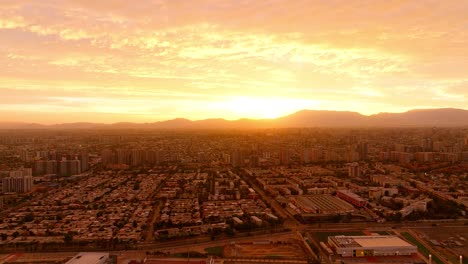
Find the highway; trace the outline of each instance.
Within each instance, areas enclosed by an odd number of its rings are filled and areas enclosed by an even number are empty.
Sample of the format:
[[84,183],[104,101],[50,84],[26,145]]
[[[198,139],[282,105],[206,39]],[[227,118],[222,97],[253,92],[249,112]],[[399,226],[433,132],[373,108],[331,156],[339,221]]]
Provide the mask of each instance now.
[[[362,230],[365,229],[371,231],[377,231],[392,230],[392,227],[397,226],[396,231],[402,230],[434,228],[432,222],[418,223],[334,223],[306,225],[299,226],[298,230],[264,234],[259,234],[251,233],[251,235],[245,234],[241,237],[226,237],[217,239],[213,241],[208,236],[204,237],[197,237],[188,239],[160,242],[156,242],[150,243],[144,242],[137,244],[135,249],[129,250],[112,251],[111,254],[124,255],[132,255],[132,254],[144,256],[146,251],[178,252],[192,250],[196,248],[203,250],[204,248],[231,244],[231,242],[242,243],[265,240],[280,240],[293,238],[302,239],[303,243],[308,243],[302,237],[302,233],[313,232],[342,231]],[[51,258],[58,253],[40,253],[36,253],[6,254],[1,257],[0,262],[7,259],[9,260],[23,257],[38,255],[36,254],[47,255]],[[450,222],[438,222],[438,227],[467,227],[463,224],[467,221],[454,221]],[[312,258],[316,258],[315,254],[311,254],[309,249],[305,252]],[[425,242],[413,232],[412,235],[416,237],[422,242]],[[425,243],[423,244],[432,251],[434,249]],[[68,255],[71,256],[79,252],[69,252]],[[329,263],[328,257],[322,259],[327,263]],[[438,258],[445,260],[439,253]],[[328,256],[323,251],[321,256]],[[65,252],[57,254],[61,257]],[[316,246],[322,251],[319,245]]]

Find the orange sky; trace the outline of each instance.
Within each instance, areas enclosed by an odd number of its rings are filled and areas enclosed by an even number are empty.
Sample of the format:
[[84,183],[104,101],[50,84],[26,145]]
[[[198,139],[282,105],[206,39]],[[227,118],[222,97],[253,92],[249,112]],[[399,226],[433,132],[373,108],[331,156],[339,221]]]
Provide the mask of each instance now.
[[0,0],[0,121],[17,121],[51,123],[86,121],[111,123],[120,121],[149,122],[180,117],[199,119],[218,117],[229,119],[246,118],[269,118],[284,115],[303,109],[351,110],[366,114],[382,112],[399,112],[414,108],[445,107],[468,108],[468,1],[445,1],[435,0],[413,1],[367,1],[331,0],[327,1],[277,0],[266,1],[176,0],[103,1],[97,0]]

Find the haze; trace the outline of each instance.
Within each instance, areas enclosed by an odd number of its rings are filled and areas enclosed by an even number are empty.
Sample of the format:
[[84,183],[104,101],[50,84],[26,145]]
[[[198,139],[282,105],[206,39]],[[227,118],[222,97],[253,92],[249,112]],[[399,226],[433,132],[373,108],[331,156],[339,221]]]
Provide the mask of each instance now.
[[104,1],[2,0],[0,10],[0,121],[19,121],[45,123],[77,122],[81,121],[111,123],[120,121],[147,122],[183,117],[194,120],[217,117],[227,119],[250,118],[276,118],[303,109],[334,110],[349,110],[367,114],[382,112],[401,112],[409,109],[447,107],[468,108],[468,34],[468,1],[355,1],[210,1]]

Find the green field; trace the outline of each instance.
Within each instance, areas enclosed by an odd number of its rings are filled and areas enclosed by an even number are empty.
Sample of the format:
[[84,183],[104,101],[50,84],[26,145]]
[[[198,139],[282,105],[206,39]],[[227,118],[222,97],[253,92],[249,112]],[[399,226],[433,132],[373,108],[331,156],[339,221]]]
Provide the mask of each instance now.
[[418,247],[418,249],[421,253],[422,254],[427,257],[430,254],[432,254],[432,258],[434,262],[435,263],[439,264],[443,264],[443,262],[438,258],[423,245],[415,238],[410,234],[406,232],[402,232],[403,237]]
[[224,253],[223,254],[224,248],[220,246],[216,246],[214,247],[209,247],[204,249],[206,253],[207,252],[210,255],[215,255],[221,257],[223,257]]

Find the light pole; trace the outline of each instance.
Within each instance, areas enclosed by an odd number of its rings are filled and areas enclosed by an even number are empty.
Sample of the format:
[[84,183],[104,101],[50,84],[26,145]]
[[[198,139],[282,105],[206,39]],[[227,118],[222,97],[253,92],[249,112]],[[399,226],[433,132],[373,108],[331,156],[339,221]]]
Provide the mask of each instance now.
[[461,254],[459,257],[459,263],[462,264],[463,264],[463,257]]

